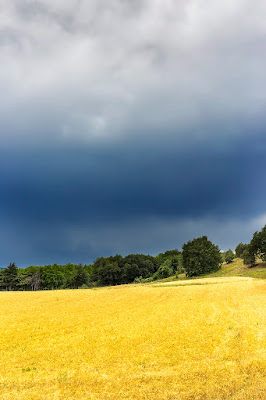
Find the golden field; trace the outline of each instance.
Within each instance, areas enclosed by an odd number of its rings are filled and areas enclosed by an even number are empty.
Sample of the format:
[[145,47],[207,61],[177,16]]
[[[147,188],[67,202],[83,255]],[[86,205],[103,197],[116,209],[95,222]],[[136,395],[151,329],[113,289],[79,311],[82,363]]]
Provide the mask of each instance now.
[[75,400],[136,399],[164,400],[193,399],[266,399],[266,338],[265,321],[266,299],[266,281],[249,278],[216,278],[205,280],[189,281],[185,284],[160,284],[132,285],[86,290],[71,290],[32,292],[0,292],[0,400],[71,399]]

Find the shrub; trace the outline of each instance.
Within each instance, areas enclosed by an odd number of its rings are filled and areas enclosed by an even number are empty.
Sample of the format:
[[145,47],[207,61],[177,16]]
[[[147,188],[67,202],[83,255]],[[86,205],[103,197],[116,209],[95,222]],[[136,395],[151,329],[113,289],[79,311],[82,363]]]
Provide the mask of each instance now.
[[163,279],[168,277],[172,275],[173,275],[172,261],[168,259],[169,260],[165,260],[164,262],[159,268],[153,276],[154,279]]

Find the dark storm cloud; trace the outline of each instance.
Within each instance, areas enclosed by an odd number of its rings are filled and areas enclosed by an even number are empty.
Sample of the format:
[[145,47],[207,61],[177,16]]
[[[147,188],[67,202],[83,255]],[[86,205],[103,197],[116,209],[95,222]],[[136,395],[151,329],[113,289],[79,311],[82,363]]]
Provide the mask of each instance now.
[[[45,152],[35,151],[14,152],[1,156],[1,194],[0,204],[3,220],[15,221],[16,230],[23,230],[23,239],[32,243],[31,257],[50,261],[70,259],[74,261],[78,257],[84,262],[102,254],[106,255],[113,252],[146,251],[155,252],[171,246],[178,247],[191,235],[217,232],[214,238],[220,238],[222,247],[230,246],[232,239],[238,242],[243,239],[235,239],[230,222],[245,219],[248,225],[254,214],[262,216],[265,211],[265,186],[257,183],[263,181],[266,164],[263,152],[255,143],[265,144],[264,136],[257,134],[255,141],[231,141],[228,147],[222,147],[214,141],[204,141],[186,146],[179,149],[177,143],[173,143],[172,148],[159,148],[153,145],[140,147],[133,143],[129,146],[122,146],[111,149],[105,148],[50,150]],[[218,233],[222,231],[227,223],[229,231],[221,238]],[[245,237],[252,234],[253,224]],[[242,235],[246,226],[241,226]]]
[[233,0],[226,2],[193,0],[189,1],[143,0],[134,1],[106,0],[70,0],[66,2],[62,0],[2,0],[0,8],[0,218],[1,257],[7,264],[11,253],[21,263],[84,261],[103,254],[135,251],[154,252],[181,245],[184,241],[200,234],[208,234],[224,248],[248,240],[254,229],[259,229],[265,217],[265,111],[266,105],[265,2],[261,0],[252,2]]

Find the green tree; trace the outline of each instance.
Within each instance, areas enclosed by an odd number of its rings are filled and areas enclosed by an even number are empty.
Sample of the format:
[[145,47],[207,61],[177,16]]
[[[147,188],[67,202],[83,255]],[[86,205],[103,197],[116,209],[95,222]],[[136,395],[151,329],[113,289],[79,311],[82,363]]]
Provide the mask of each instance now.
[[6,267],[3,271],[3,284],[6,288],[6,290],[12,290],[17,287],[16,286],[18,282],[18,268],[14,262],[12,263],[10,263],[8,267]]
[[117,262],[113,262],[111,263],[107,263],[98,269],[99,283],[102,285],[116,285],[121,283],[121,270],[119,267]]
[[0,270],[0,290],[4,288],[3,274],[3,270],[1,268]]
[[161,279],[166,278],[172,275],[173,275],[172,260],[170,259],[166,259],[163,263],[155,273],[154,276],[153,274],[154,279]]
[[266,224],[258,233],[258,231],[254,233],[253,237],[249,245],[248,250],[250,253],[255,255],[255,257],[259,257],[260,258],[264,261],[266,261]]
[[217,271],[221,266],[222,261],[220,251],[218,247],[208,240],[207,236],[203,236],[190,241],[183,245],[183,266],[185,269],[187,277],[197,276],[215,271]]
[[122,272],[122,277],[123,283],[129,283],[134,282],[135,278],[140,276],[140,270],[137,263],[130,263],[126,262],[123,267]]
[[43,267],[41,267],[42,287],[45,289],[58,289],[63,287],[64,277],[64,270],[62,265],[55,264],[53,265],[46,265]]
[[92,281],[97,283],[100,285],[116,285],[122,283],[123,275],[121,267],[123,264],[123,258],[119,254],[115,256],[105,257],[100,257],[95,260],[93,264],[91,278]]
[[38,290],[40,289],[41,281],[41,275],[40,271],[41,267],[35,266],[30,266],[26,268],[20,268],[18,271],[18,280],[17,287],[21,290]]
[[71,277],[71,286],[74,288],[78,288],[82,286],[83,285],[87,285],[88,283],[88,274],[82,264],[78,264],[74,270]]
[[171,260],[172,262],[172,267],[175,272],[177,270],[179,265],[180,265],[180,261],[182,257],[182,253],[177,249],[173,250],[169,250],[163,253],[159,253],[156,257],[154,257],[157,262],[159,268],[166,260]]
[[228,264],[232,262],[234,260],[235,256],[232,250],[230,248],[229,250],[225,252],[225,257],[224,255],[225,261]]
[[248,245],[246,244],[244,244],[241,242],[236,246],[235,251],[236,257],[241,258],[243,258],[243,253],[248,247]]
[[[158,268],[158,264],[156,258],[148,255],[138,254],[130,254],[123,259],[122,266],[123,269],[126,268],[128,272],[127,273],[126,282],[123,283],[129,283],[134,281],[137,277],[142,276],[142,278],[147,279],[145,278],[151,277]],[[132,266],[130,267],[125,265],[128,264]]]
[[158,268],[157,260],[153,257],[148,255],[138,254],[131,254],[123,258],[121,255],[112,256],[108,257],[103,257],[97,258],[94,262],[92,266],[92,270],[90,278],[91,282],[96,282],[100,285],[115,285],[125,283],[129,283],[133,282],[136,278],[141,276],[144,279],[151,277]]
[[249,266],[253,267],[255,266],[256,258],[254,253],[252,249],[253,248],[248,248],[243,251],[242,256],[243,260],[245,265],[251,265]]

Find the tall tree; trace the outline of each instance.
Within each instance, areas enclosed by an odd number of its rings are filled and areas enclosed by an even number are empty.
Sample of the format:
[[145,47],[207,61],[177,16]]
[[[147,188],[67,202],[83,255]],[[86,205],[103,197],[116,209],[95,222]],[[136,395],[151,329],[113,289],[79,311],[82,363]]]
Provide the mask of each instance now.
[[3,274],[3,270],[1,268],[0,270],[0,290],[4,288]]
[[36,291],[40,289],[41,281],[41,275],[40,270],[37,270],[29,279],[29,284],[30,284],[33,291]]
[[63,265],[54,264],[52,265],[45,265],[45,266],[41,268],[42,283],[42,287],[46,289],[58,289],[62,287],[63,285],[64,278]]
[[253,237],[249,245],[248,250],[251,253],[255,255],[255,257],[259,257],[260,258],[264,261],[266,261],[266,224],[258,233],[258,231],[254,233]]
[[87,285],[88,281],[88,274],[82,264],[78,264],[74,270],[71,277],[71,283],[73,288],[78,288],[82,286],[83,285]]
[[248,246],[247,244],[243,244],[241,241],[236,247],[235,249],[236,257],[241,258],[243,258],[243,253],[246,249],[247,251]]
[[16,287],[18,280],[18,268],[14,262],[12,263],[10,263],[8,267],[3,270],[3,284],[6,288],[6,290],[12,290]]
[[235,256],[232,250],[230,248],[227,252],[226,250],[224,257],[227,264],[231,263],[234,260]]
[[208,240],[207,236],[203,236],[190,241],[183,245],[183,265],[185,269],[186,273],[188,277],[197,276],[202,274],[206,274],[211,272],[216,271],[221,267],[222,260],[220,251],[218,247]]
[[252,249],[248,246],[247,249],[244,250],[242,254],[242,257],[245,265],[250,265],[250,267],[254,267],[256,262],[256,258],[255,254]]

